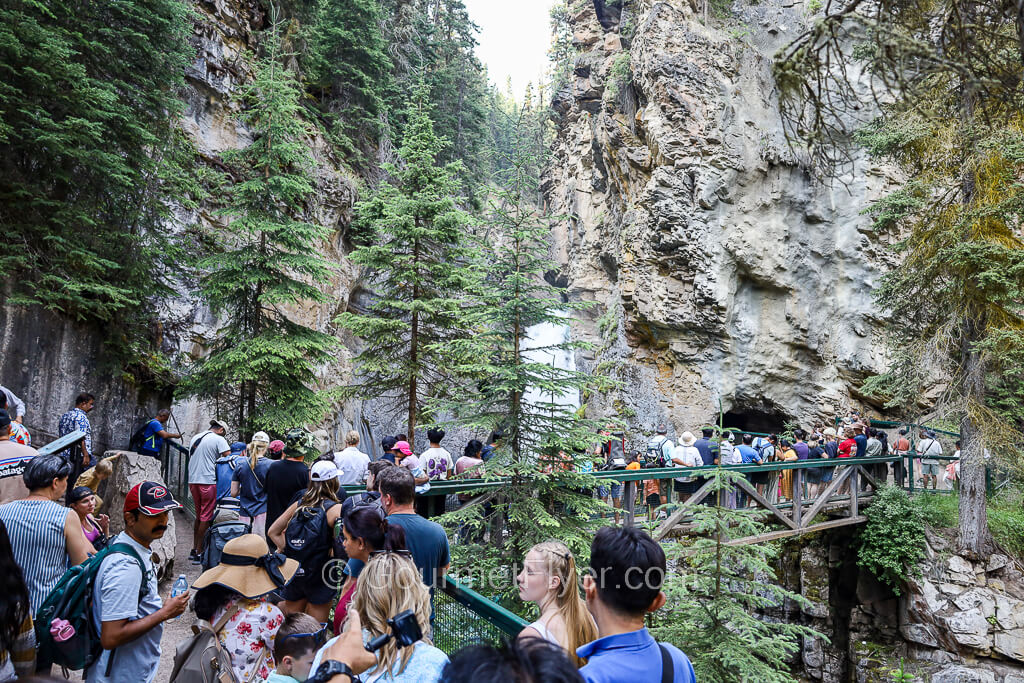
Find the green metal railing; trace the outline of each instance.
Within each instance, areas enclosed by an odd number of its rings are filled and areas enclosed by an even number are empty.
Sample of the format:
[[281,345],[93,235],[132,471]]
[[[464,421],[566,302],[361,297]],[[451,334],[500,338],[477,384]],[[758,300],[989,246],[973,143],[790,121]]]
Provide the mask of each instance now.
[[446,576],[444,582],[435,593],[433,632],[434,645],[449,655],[465,646],[484,643],[497,644],[503,640],[513,638],[528,624],[525,620],[478,593],[456,579]]

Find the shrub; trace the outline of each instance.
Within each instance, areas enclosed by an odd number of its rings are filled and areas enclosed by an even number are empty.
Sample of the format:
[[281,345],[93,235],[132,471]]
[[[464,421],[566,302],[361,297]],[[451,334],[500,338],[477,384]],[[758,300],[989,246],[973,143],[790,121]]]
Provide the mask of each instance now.
[[872,503],[865,511],[867,522],[861,533],[858,554],[858,564],[876,575],[878,579],[892,588],[896,594],[900,595],[903,579],[908,571],[916,571],[916,565],[923,558],[925,545],[924,522],[920,507],[911,501],[906,491],[894,486],[886,486],[879,490]]

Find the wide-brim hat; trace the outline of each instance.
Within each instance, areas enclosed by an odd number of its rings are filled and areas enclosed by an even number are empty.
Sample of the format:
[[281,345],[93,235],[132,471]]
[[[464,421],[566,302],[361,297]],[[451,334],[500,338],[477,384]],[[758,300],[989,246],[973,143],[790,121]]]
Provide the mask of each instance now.
[[833,437],[837,436],[837,432],[835,428],[829,427],[823,430],[823,435]]
[[680,442],[685,446],[691,446],[695,443],[696,439],[694,435],[687,431],[682,434],[680,438]]
[[219,564],[203,573],[193,584],[193,588],[199,589],[216,584],[229,588],[248,598],[257,598],[282,587],[291,580],[299,568],[298,561],[288,558],[279,553],[271,553],[265,540],[256,534],[247,534],[231,539],[225,544]]

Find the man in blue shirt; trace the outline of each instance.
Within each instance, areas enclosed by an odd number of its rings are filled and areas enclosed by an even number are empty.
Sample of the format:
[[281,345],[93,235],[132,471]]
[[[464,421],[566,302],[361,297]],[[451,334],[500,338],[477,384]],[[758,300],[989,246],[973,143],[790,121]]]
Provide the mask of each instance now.
[[406,545],[414,562],[421,572],[423,581],[430,589],[432,605],[435,586],[439,586],[450,565],[450,555],[448,539],[443,527],[414,513],[415,481],[412,473],[405,467],[386,467],[375,477],[381,496],[380,500],[387,514],[387,521],[402,527],[405,531]]
[[[592,544],[589,574],[584,576],[583,585],[588,609],[594,618],[600,638],[577,649],[577,655],[589,661],[579,672],[588,683],[619,683],[626,681],[641,683],[659,683],[666,679],[678,683],[695,683],[694,670],[686,655],[674,645],[657,643],[644,626],[645,615],[662,607],[667,599],[661,589],[666,569],[666,559],[662,548],[645,531],[632,527],[603,527],[597,533]],[[662,670],[671,666],[671,676]]]
[[[763,464],[763,460],[761,456],[753,446],[753,435],[746,433],[742,435],[742,443],[734,448],[739,455],[741,464]],[[738,503],[739,507],[746,507],[748,500],[747,494],[741,489],[739,489],[739,499]],[[756,483],[757,478],[748,475],[747,479]]]
[[868,438],[865,433],[866,427],[863,423],[857,422],[853,427],[855,433],[854,440],[856,442],[857,448],[855,456],[858,457],[864,457],[866,454]]
[[139,453],[145,455],[158,458],[160,457],[160,452],[166,439],[181,438],[181,434],[175,433],[169,433],[165,428],[172,412],[165,408],[158,411],[156,415],[147,425],[143,434],[143,441],[142,445],[139,449]]

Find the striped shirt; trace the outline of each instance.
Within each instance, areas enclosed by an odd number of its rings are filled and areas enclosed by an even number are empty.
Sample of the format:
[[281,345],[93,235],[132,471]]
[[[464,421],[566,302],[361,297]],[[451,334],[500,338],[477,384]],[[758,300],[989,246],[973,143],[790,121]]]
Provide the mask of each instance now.
[[15,562],[21,567],[29,593],[31,612],[35,613],[69,566],[64,532],[65,522],[69,509],[51,501],[20,500],[0,505],[0,521],[5,525],[11,541]]

